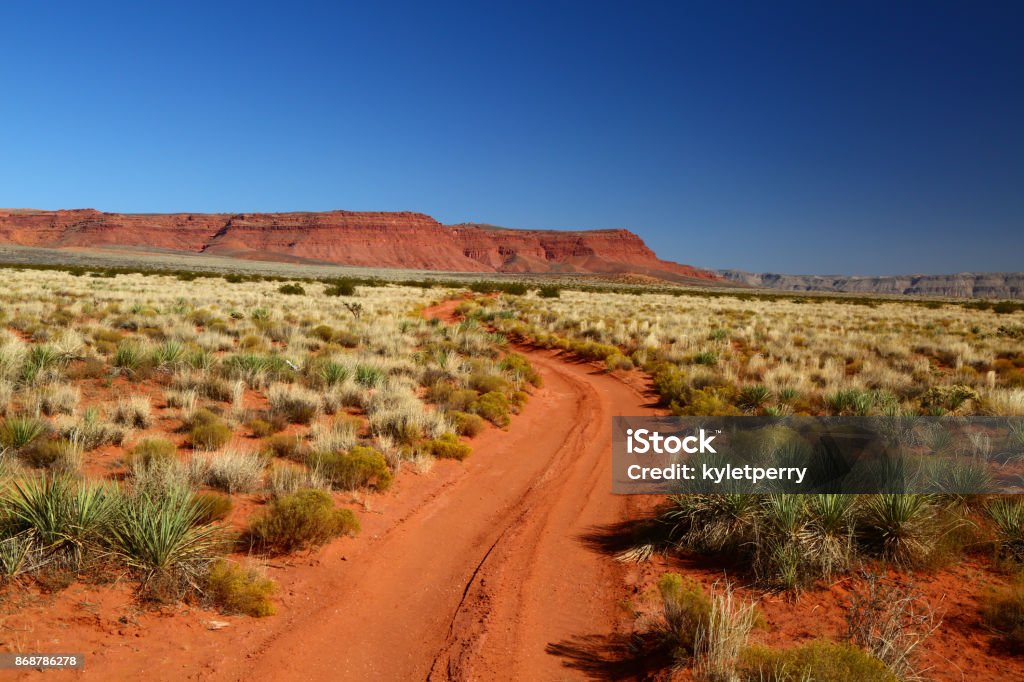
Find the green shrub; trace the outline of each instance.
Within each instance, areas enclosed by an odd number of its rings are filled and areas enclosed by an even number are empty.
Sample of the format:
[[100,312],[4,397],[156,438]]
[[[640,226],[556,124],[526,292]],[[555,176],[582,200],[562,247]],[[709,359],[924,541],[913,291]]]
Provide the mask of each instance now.
[[490,421],[497,426],[504,427],[510,423],[510,409],[508,400],[504,394],[496,391],[483,394],[470,405],[471,411]]
[[351,296],[355,294],[356,290],[355,282],[351,280],[342,278],[340,279],[330,280],[329,285],[323,293],[328,296]]
[[998,538],[1000,555],[1024,563],[1024,501],[1014,497],[999,497],[989,502],[985,510],[994,523]]
[[203,525],[226,519],[233,508],[233,503],[230,496],[221,494],[208,492],[202,492],[194,495],[194,498],[198,503],[202,510],[202,514],[196,518],[197,525]]
[[485,424],[485,420],[478,415],[455,410],[448,412],[448,416],[454,425],[456,432],[460,435],[471,437],[478,435],[484,428]]
[[300,460],[304,459],[304,454],[303,441],[299,435],[278,434],[264,440],[265,450],[274,456],[296,460]]
[[526,358],[518,353],[511,352],[506,354],[499,364],[500,368],[512,374],[520,377],[532,384],[539,387],[542,383],[542,379],[540,375],[532,366]]
[[698,633],[707,628],[711,610],[711,601],[698,583],[691,578],[684,578],[676,573],[664,573],[658,581],[657,586],[662,602],[664,623],[662,629],[667,644],[671,647],[673,657],[678,661],[692,657],[695,652]]
[[284,553],[321,545],[338,536],[356,534],[359,530],[359,521],[351,510],[334,508],[331,496],[322,490],[306,489],[278,497],[271,501],[266,512],[253,521],[249,534],[255,543],[273,552]]
[[168,440],[160,438],[146,438],[141,441],[131,448],[126,458],[126,463],[129,468],[139,467],[144,468],[168,465],[176,460],[177,450],[175,444]]
[[539,288],[538,293],[541,298],[560,298],[560,289],[555,286],[543,286]]
[[241,614],[257,617],[271,616],[276,612],[271,599],[276,590],[276,584],[255,567],[244,567],[221,558],[213,563],[206,578],[206,593],[210,599],[214,603],[223,611],[230,614]]
[[742,654],[740,679],[746,682],[846,682],[854,680],[858,682],[898,682],[898,678],[879,660],[852,644],[827,641],[816,641],[798,647],[783,649],[776,649],[760,646],[751,647]]
[[940,408],[950,411],[955,411],[967,401],[977,401],[981,398],[976,390],[966,385],[959,384],[948,386],[934,386],[928,389],[921,397],[921,404],[923,408]]
[[392,474],[383,455],[372,448],[363,446],[355,446],[347,452],[328,452],[314,453],[309,460],[312,468],[331,482],[334,487],[345,490],[351,490],[370,485],[378,491],[386,490],[392,483]]
[[499,392],[505,392],[508,388],[508,382],[503,376],[488,374],[481,372],[474,372],[469,377],[467,381],[469,388],[480,393]]
[[713,388],[709,388],[692,391],[684,404],[678,404],[673,401],[672,408],[675,414],[690,416],[740,416],[742,412],[721,395],[721,390]]
[[472,453],[472,448],[468,445],[461,442],[455,434],[449,433],[445,433],[436,439],[427,441],[420,446],[434,457],[440,459],[453,459],[461,461],[468,457]]
[[70,472],[77,471],[81,463],[82,448],[79,444],[67,439],[38,439],[20,450],[19,457],[27,466]]
[[203,421],[192,426],[189,432],[189,441],[195,449],[214,450],[221,448],[231,440],[233,433],[230,427],[218,418],[214,421]]
[[1002,641],[1016,653],[1024,653],[1024,586],[1019,583],[994,592],[984,598],[983,605],[983,617],[986,625],[996,632]]
[[304,288],[299,284],[284,284],[278,288],[279,293],[289,295],[303,295],[306,293]]
[[269,420],[257,418],[248,422],[247,426],[252,432],[253,436],[260,438],[266,438],[282,429],[277,426],[284,427],[283,421],[276,425],[273,420]]

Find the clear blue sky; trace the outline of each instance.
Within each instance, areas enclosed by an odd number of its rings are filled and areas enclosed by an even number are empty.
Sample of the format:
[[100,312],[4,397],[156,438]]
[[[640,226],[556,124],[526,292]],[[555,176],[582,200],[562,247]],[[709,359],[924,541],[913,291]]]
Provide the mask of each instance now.
[[424,211],[445,222],[476,221],[527,228],[631,228],[664,257],[705,266],[806,273],[872,273],[1024,270],[1024,3],[1018,2],[525,2],[105,2],[4,0],[0,7],[0,206],[52,208],[88,207],[129,212],[367,209]]

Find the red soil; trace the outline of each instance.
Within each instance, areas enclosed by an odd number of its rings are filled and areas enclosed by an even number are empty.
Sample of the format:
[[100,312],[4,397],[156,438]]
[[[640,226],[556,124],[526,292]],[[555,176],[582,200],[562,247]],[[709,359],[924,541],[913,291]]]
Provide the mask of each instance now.
[[637,274],[679,280],[692,279],[721,280],[711,272],[659,259],[636,234],[623,229],[578,231],[517,230],[475,225],[445,226],[425,214],[406,212],[349,212],[241,214],[115,214],[86,209],[51,211],[0,210],[0,243],[57,248],[146,247],[262,260],[327,262],[358,266],[470,272],[567,273]]

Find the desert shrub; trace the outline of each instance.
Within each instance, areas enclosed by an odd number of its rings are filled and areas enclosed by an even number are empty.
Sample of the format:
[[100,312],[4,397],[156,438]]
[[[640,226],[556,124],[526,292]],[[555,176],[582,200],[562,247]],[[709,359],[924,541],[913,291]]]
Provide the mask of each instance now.
[[920,401],[923,408],[940,408],[950,411],[955,411],[967,401],[977,401],[981,398],[976,390],[966,385],[958,384],[949,386],[934,386],[930,388],[921,396]]
[[266,438],[282,430],[286,426],[286,422],[283,420],[256,418],[249,421],[247,425],[252,432],[253,436],[260,438]]
[[475,414],[455,410],[447,413],[453,424],[457,433],[460,435],[471,437],[478,435],[484,429],[485,423],[484,419]]
[[338,536],[356,534],[359,530],[359,523],[354,513],[347,509],[336,509],[329,494],[321,490],[306,489],[278,497],[271,501],[266,512],[254,520],[250,529],[250,535],[254,543],[272,552],[285,553],[321,545]]
[[1002,642],[1014,652],[1019,654],[1024,653],[1024,587],[1019,582],[1008,587],[997,590],[987,595],[983,601],[983,619],[986,625],[996,633]]
[[938,628],[940,623],[929,604],[912,583],[901,583],[883,578],[873,573],[864,572],[860,583],[852,592],[847,613],[847,637],[852,644],[860,647],[882,662],[900,679],[916,679],[915,660],[921,645]]
[[505,378],[499,375],[488,374],[484,372],[474,372],[468,377],[467,382],[470,388],[480,393],[499,392],[505,392],[508,388],[508,383]]
[[279,293],[287,295],[303,295],[306,293],[304,288],[299,284],[283,284],[278,289]]
[[54,384],[43,388],[36,396],[36,401],[40,411],[44,414],[50,416],[60,414],[71,415],[80,401],[80,392],[76,387],[62,384]]
[[[471,410],[473,405],[479,397],[478,392],[468,389],[457,389],[448,391],[441,395],[435,393],[434,397],[440,402],[446,405],[450,410],[466,412]],[[441,384],[447,386],[447,384]]]
[[320,489],[328,487],[328,482],[319,474],[301,465],[279,461],[271,463],[267,477],[267,487],[271,494],[277,496],[292,493],[305,488],[315,488]]
[[499,364],[500,368],[527,381],[535,386],[539,386],[543,383],[540,374],[536,371],[525,357],[517,353],[510,352],[505,355]]
[[189,431],[189,441],[195,449],[210,450],[216,450],[226,445],[231,439],[233,432],[227,424],[218,419],[217,421],[212,421],[195,424]]
[[231,614],[241,614],[256,617],[272,616],[276,611],[271,599],[276,590],[276,584],[255,567],[244,567],[235,563],[221,559],[214,562],[211,566],[205,582],[205,590],[207,597],[224,612]]
[[302,439],[299,435],[278,434],[264,440],[264,450],[273,456],[296,460],[299,461],[304,459],[305,452]]
[[468,457],[472,453],[472,448],[468,445],[461,442],[455,434],[450,433],[446,433],[435,439],[427,441],[421,445],[423,449],[435,458],[444,459],[453,459],[461,461]]
[[78,471],[81,465],[84,450],[80,443],[64,438],[52,440],[48,439],[37,439],[20,451],[19,458],[26,464],[32,467],[49,469],[56,472],[73,473]]
[[351,377],[352,371],[348,365],[333,361],[328,361],[319,366],[318,374],[323,383],[329,386],[333,386],[341,384]]
[[268,391],[267,396],[272,412],[283,416],[291,423],[304,424],[310,423],[319,411],[320,401],[319,396],[314,392],[299,386],[280,384],[274,384]]
[[661,598],[664,623],[659,627],[675,660],[682,661],[694,655],[698,633],[707,628],[711,609],[711,603],[707,595],[698,583],[691,578],[684,578],[676,573],[664,573],[656,584]]
[[258,455],[231,450],[227,450],[206,455],[197,455],[190,463],[190,468],[196,481],[231,494],[241,492],[250,492],[258,488],[261,482],[266,461]]
[[351,280],[342,278],[330,281],[324,291],[324,294],[328,296],[353,296],[356,292],[356,284]]
[[142,493],[126,498],[111,529],[113,544],[128,566],[138,573],[145,593],[156,598],[177,597],[188,589],[198,589],[208,564],[225,550],[225,536],[220,528],[211,524],[202,525],[197,522],[205,513],[202,503],[194,498],[189,490],[171,488],[159,494]]
[[746,682],[844,682],[854,680],[861,682],[900,682],[898,678],[880,661],[861,649],[848,643],[819,640],[801,646],[784,649],[776,649],[760,646],[748,648],[741,657],[740,679]]
[[737,399],[738,405],[744,409],[754,411],[762,407],[767,403],[771,396],[771,391],[766,387],[762,385],[753,385],[745,387],[741,390]]
[[310,464],[313,469],[330,481],[334,487],[345,490],[351,490],[370,485],[378,491],[386,490],[392,483],[392,474],[383,455],[372,448],[364,446],[356,446],[346,452],[316,452],[310,458]]
[[693,364],[708,366],[714,366],[718,364],[718,358],[717,354],[711,351],[705,351],[697,353],[693,356],[692,361]]
[[559,298],[561,293],[559,288],[555,286],[543,286],[538,289],[538,295],[542,298]]
[[499,427],[506,427],[510,422],[510,409],[507,397],[502,393],[494,391],[479,396],[470,406],[470,410],[486,419]]
[[233,507],[233,503],[230,497],[222,494],[206,492],[203,492],[194,494],[194,499],[198,502],[203,511],[201,515],[195,520],[198,525],[203,525],[212,523],[226,519],[230,513]]
[[716,388],[707,388],[690,391],[682,404],[674,401],[671,405],[673,413],[686,416],[738,416],[743,413],[724,397],[721,390]]
[[64,422],[58,422],[60,436],[79,443],[87,451],[92,450],[106,444],[120,445],[130,431],[128,427],[105,420],[97,407],[88,407],[78,420],[68,420]]
[[605,361],[608,371],[622,370],[627,371],[634,368],[634,364],[631,359],[619,353],[613,353],[606,358]]
[[143,429],[148,427],[152,424],[151,405],[148,397],[137,396],[119,400],[113,410],[111,417],[114,422],[125,426]]
[[0,425],[0,443],[3,447],[17,451],[22,450],[47,433],[49,429],[47,422],[38,418],[26,415],[6,417]]

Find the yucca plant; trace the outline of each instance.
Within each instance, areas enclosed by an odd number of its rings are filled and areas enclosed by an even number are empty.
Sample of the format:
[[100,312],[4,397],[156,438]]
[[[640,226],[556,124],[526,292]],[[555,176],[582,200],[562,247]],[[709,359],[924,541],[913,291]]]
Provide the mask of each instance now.
[[127,340],[121,342],[116,349],[112,361],[113,366],[117,367],[130,372],[136,370],[141,364],[146,355],[141,344],[135,341]]
[[33,345],[25,356],[21,371],[21,380],[27,384],[33,384],[51,368],[62,364],[62,357],[60,353],[48,345]]
[[6,581],[15,579],[19,576],[30,571],[32,567],[33,541],[31,533],[23,532],[0,541],[0,578]]
[[1024,501],[1016,497],[999,497],[990,501],[986,508],[987,513],[994,523],[998,534],[1000,545],[1000,554],[1024,563]]
[[831,494],[810,495],[807,504],[808,520],[803,532],[803,545],[810,563],[815,566],[821,575],[827,579],[835,572],[844,571],[849,568],[853,550],[854,521],[857,508],[857,497],[853,495]]
[[100,484],[74,484],[71,478],[65,476],[41,477],[13,482],[13,493],[7,501],[8,513],[17,531],[30,533],[38,547],[46,553],[61,553],[72,559],[73,565],[77,565],[88,549],[103,545],[110,525],[119,503],[119,497],[110,487]]
[[931,496],[919,494],[882,494],[870,497],[865,508],[863,529],[866,541],[883,556],[897,563],[909,565],[918,564],[931,554],[935,546],[938,531],[935,522],[935,509]]
[[156,367],[164,369],[171,369],[181,364],[185,354],[185,346],[179,341],[175,339],[167,339],[153,351],[153,363]]
[[346,381],[352,374],[351,369],[346,365],[333,361],[329,361],[320,367],[319,376],[327,386],[333,386],[338,385]]
[[38,418],[26,415],[7,417],[0,425],[0,445],[16,451],[25,448],[47,432],[48,426],[47,422]]
[[146,492],[127,498],[112,529],[112,537],[116,550],[129,567],[140,573],[144,589],[171,590],[178,593],[187,588],[197,588],[207,566],[224,551],[226,537],[221,527],[212,524],[200,525],[196,523],[206,512],[204,505],[186,488],[173,488],[160,495]]

